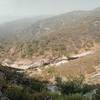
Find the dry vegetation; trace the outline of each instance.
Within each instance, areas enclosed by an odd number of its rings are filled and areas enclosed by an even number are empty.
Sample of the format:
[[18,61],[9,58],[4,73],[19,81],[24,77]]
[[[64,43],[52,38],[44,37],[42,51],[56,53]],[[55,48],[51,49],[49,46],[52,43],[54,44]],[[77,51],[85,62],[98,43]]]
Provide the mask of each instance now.
[[[73,60],[72,60],[65,64],[58,66],[47,66],[43,66],[37,70],[33,69],[29,69],[24,71],[22,74],[18,72],[14,69],[10,69],[5,66],[0,65],[0,91],[1,91],[6,95],[12,100],[50,100],[87,100],[84,97],[85,94],[87,98],[89,98],[88,93],[92,95],[91,96],[95,98],[94,100],[99,100],[100,96],[95,95],[97,94],[96,92],[94,95],[94,89],[97,93],[96,89],[99,91],[98,94],[100,94],[99,88],[100,85],[91,86],[86,84],[84,84],[83,80],[77,79],[68,80],[64,82],[62,80],[69,77],[70,76],[84,75],[85,79],[86,78],[97,70],[98,69],[95,68],[100,66],[100,10],[95,10],[91,11],[78,11],[69,13],[38,21],[34,23],[29,24],[24,26],[23,25],[18,28],[16,27],[20,24],[12,24],[17,22],[8,23],[7,25],[0,26],[0,39],[0,61],[3,59],[7,58],[12,59],[16,61],[16,59],[30,59],[34,61],[34,59],[38,61],[38,58],[51,58],[48,60],[50,60],[57,57],[62,57],[63,55],[67,57],[70,55],[79,53],[85,51],[89,50],[93,50],[95,54],[93,54]],[[44,87],[49,83],[51,84],[55,82],[59,89],[61,93],[61,95],[49,93],[48,94],[47,87]],[[100,79],[100,75],[97,76],[95,81],[99,80]],[[58,80],[55,80],[57,76]],[[27,62],[29,61],[25,61],[23,62]],[[100,71],[96,74],[100,73]],[[1,76],[3,77],[1,80]],[[2,86],[3,90],[1,90]],[[62,79],[58,78],[61,77]],[[49,99],[47,98],[50,97]]]
[[[100,42],[100,16],[99,11],[94,10],[92,11],[78,11],[65,14],[42,20],[36,22],[32,24],[32,21],[29,25],[29,22],[28,25],[24,23],[25,24],[22,24],[14,22],[6,24],[2,26],[0,26],[0,29],[2,34],[0,34],[0,43],[1,41],[0,48],[0,56],[12,57],[12,56],[16,58],[16,57],[27,58],[39,55],[44,55],[48,52],[49,52],[53,55],[69,55],[73,53],[77,53],[82,50],[88,50],[95,45],[95,44]],[[20,28],[16,27],[20,25]]]

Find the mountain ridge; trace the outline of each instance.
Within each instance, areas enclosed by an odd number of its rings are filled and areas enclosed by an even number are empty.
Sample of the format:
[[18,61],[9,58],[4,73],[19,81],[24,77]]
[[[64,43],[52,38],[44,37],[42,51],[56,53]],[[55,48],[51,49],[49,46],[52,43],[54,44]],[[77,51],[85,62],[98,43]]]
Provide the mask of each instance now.
[[[95,44],[100,42],[100,33],[99,35],[100,28],[99,30],[100,24],[100,16],[98,8],[95,9],[90,11],[75,11],[60,15],[49,18],[47,18],[35,21],[36,22],[29,22],[29,24],[25,23],[21,28],[21,24],[16,25],[17,22],[15,20],[15,26],[13,22],[12,23],[8,23],[8,26],[5,27],[6,23],[3,27],[1,25],[0,28],[0,40],[4,42],[6,41],[4,48],[3,48],[1,44],[1,48],[2,48],[8,52],[15,51],[14,55],[21,56],[25,55],[23,56],[27,57],[27,55],[32,57],[34,54],[43,55],[49,52],[52,54],[58,53],[57,54],[57,55],[61,55],[63,54],[68,55],[71,53],[76,53],[80,51],[81,49],[86,50],[91,49]],[[8,47],[6,50],[5,47]],[[9,56],[9,53],[6,54]],[[16,48],[13,50],[11,49]],[[4,54],[6,53],[4,52],[3,52]]]

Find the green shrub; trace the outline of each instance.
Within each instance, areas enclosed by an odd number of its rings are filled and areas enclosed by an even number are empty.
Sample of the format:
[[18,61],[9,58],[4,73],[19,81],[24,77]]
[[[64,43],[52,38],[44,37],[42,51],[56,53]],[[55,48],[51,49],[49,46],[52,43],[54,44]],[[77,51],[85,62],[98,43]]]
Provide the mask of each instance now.
[[37,92],[41,92],[46,89],[46,87],[44,83],[33,79],[31,83],[31,89]]
[[33,100],[32,95],[27,91],[23,88],[24,87],[14,85],[14,86],[9,87],[6,91],[6,94],[10,100]]
[[95,87],[92,86],[87,84],[83,84],[82,91],[83,95],[84,94],[93,90]]
[[83,97],[82,94],[76,94],[64,95],[51,94],[52,99],[55,100],[82,100]]
[[63,82],[61,78],[56,78],[57,85],[62,94],[68,94],[79,93],[83,93],[83,94],[92,90],[92,87],[83,83],[84,81],[84,77],[82,76],[76,78],[72,78],[65,82],[64,80]]
[[94,100],[100,100],[100,91],[99,88],[96,92],[96,94],[94,96]]

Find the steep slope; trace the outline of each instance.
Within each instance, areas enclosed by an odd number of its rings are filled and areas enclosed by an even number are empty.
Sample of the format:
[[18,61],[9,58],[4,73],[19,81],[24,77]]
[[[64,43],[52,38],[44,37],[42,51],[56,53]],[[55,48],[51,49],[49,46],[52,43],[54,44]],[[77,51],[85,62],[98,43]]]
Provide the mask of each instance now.
[[41,16],[40,17],[26,18],[21,19],[14,21],[5,23],[0,25],[0,40],[1,38],[6,39],[12,39],[12,36],[15,40],[16,38],[20,39],[26,35],[27,37],[29,35],[31,38],[31,33],[28,33],[27,35],[27,31],[30,26],[32,26],[32,24],[36,23],[36,22],[45,18],[46,17]]
[[[98,8],[91,11],[75,11],[64,14],[50,18],[44,19],[37,22],[33,23],[28,26],[28,25],[21,29],[20,25],[17,26],[17,31],[14,25],[15,23],[12,24],[10,28],[10,23],[6,28],[5,26],[0,28],[0,32],[3,38],[1,39],[0,40],[3,41],[6,46],[4,47],[1,46],[1,49],[5,50],[9,52],[10,50],[10,54],[12,54],[23,57],[31,57],[35,54],[36,55],[42,55],[47,54],[47,56],[49,51],[49,55],[52,54],[62,55],[63,54],[68,55],[70,54],[79,52],[83,50],[87,50],[94,46],[95,44],[100,42],[100,10],[99,10],[100,8]],[[9,43],[7,40],[8,38],[9,36]],[[8,52],[6,55],[10,56],[9,55]],[[5,42],[5,39],[6,39],[7,42]],[[5,47],[8,47],[6,50]],[[14,27],[14,28],[12,27],[13,25]],[[5,54],[4,51],[3,53]]]

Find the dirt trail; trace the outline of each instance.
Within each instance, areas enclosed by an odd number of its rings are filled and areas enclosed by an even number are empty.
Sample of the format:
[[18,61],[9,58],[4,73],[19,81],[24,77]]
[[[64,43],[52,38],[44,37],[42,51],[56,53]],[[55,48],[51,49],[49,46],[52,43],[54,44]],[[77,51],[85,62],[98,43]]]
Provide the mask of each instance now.
[[94,53],[94,51],[86,51],[88,52],[84,52],[79,54],[77,54],[70,57],[77,58],[84,57],[85,56],[90,55]]
[[[16,61],[11,63],[13,64],[10,64],[4,61],[3,64],[3,65],[13,68],[18,69],[25,70],[31,67],[35,68],[33,67],[35,66],[36,67],[40,67],[42,63],[39,61],[34,62],[27,60],[29,61]],[[87,52],[83,52],[83,53],[71,56],[71,58],[77,57],[77,59],[85,56],[93,54],[93,51],[89,51]],[[63,62],[64,65],[64,63],[68,63],[71,61],[66,60],[68,59],[64,60],[62,58],[62,60],[58,62],[55,64],[53,65],[58,66],[58,65],[61,66]],[[51,64],[52,64],[52,63],[51,62]]]

